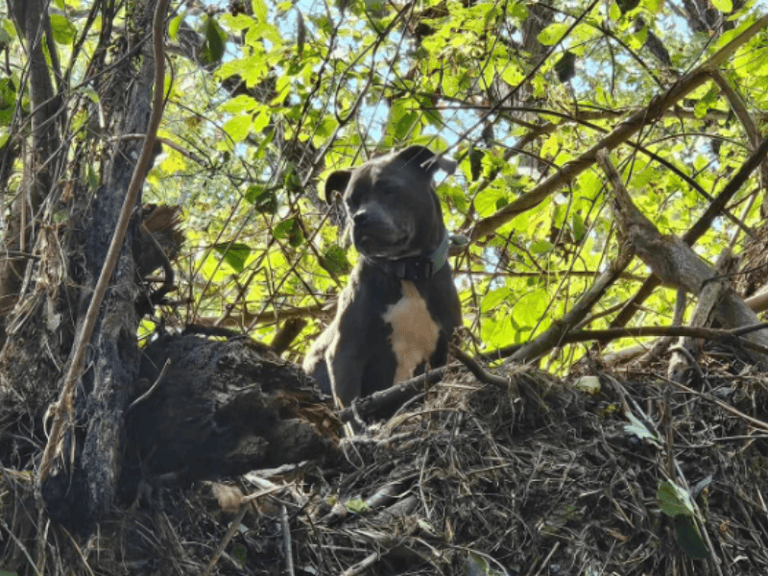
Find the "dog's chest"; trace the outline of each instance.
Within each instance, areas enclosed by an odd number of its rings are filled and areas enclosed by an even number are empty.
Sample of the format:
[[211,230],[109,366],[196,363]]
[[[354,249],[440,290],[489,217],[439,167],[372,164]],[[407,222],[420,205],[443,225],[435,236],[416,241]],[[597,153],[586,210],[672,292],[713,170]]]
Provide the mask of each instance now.
[[428,360],[436,350],[440,332],[439,327],[430,314],[427,307],[426,302],[412,282],[402,280],[402,298],[387,308],[383,315],[384,322],[391,326],[392,330],[390,341],[391,346],[397,360],[397,369],[395,375],[394,384],[411,378],[418,365]]

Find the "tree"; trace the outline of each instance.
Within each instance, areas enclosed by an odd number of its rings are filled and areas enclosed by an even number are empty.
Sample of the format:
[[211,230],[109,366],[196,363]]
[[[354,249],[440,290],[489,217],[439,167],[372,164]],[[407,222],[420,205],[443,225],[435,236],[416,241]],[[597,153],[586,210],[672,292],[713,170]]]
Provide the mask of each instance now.
[[[356,255],[344,235],[343,211],[318,199],[317,186],[329,172],[398,146],[424,143],[459,160],[459,175],[438,188],[452,230],[464,232],[472,243],[455,259],[466,321],[465,349],[524,362],[542,361],[554,372],[564,372],[584,350],[576,341],[617,339],[616,333],[572,335],[573,329],[671,324],[677,292],[659,286],[654,250],[644,262],[619,248],[634,207],[664,234],[679,236],[705,259],[752,244],[741,266],[747,270],[764,248],[760,223],[768,209],[763,128],[768,64],[764,16],[748,2],[575,1],[564,3],[431,0],[419,3],[340,2],[336,5],[234,0],[227,5],[154,1],[116,2],[8,0],[0,37],[6,58],[0,86],[0,175],[6,210],[0,276],[0,372],[4,380],[3,462],[25,468],[42,456],[39,498],[68,507],[88,503],[83,525],[91,526],[114,503],[125,442],[124,414],[137,395],[142,341],[159,327],[193,324],[230,328],[271,343],[295,361],[328,315],[326,303],[342,284]],[[182,207],[186,249],[179,255],[177,208],[163,208],[163,226],[149,228],[149,203]],[[101,304],[98,284],[120,218],[127,228],[117,235],[117,259]],[[610,217],[611,189],[626,187],[625,216]],[[597,162],[599,149],[611,151],[604,170],[617,163],[619,179],[611,188]],[[765,274],[751,272],[743,296],[750,296],[764,284]],[[167,63],[162,91],[153,78],[163,58]],[[35,441],[22,445],[11,434],[27,428]],[[45,439],[46,412],[52,404],[53,439]],[[151,113],[162,117],[155,144]],[[120,212],[132,182],[137,196]]]

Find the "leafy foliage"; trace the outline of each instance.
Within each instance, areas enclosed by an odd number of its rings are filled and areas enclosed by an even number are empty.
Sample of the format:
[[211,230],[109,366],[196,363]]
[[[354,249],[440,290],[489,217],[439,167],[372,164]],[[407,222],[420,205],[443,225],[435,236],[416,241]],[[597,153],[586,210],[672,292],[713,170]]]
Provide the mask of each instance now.
[[[457,175],[441,183],[439,193],[450,230],[466,231],[517,199],[598,142],[633,111],[643,107],[713,51],[728,43],[757,18],[749,2],[714,1],[706,21],[656,0],[601,2],[577,0],[561,3],[478,0],[427,0],[417,3],[347,1],[331,4],[269,0],[236,1],[229,4],[174,5],[167,30],[171,69],[168,73],[163,152],[148,177],[145,200],[184,205],[188,248],[177,279],[187,303],[168,310],[190,321],[218,319],[268,341],[280,326],[284,309],[316,309],[340,288],[356,256],[344,231],[344,218],[338,206],[326,206],[317,191],[328,174],[395,147],[421,143],[451,154],[460,162]],[[498,227],[490,237],[478,239],[454,261],[468,330],[477,348],[488,350],[530,340],[563,315],[609,263],[618,245],[607,211],[602,174],[590,167],[537,205]],[[717,83],[707,82],[667,115],[616,150],[627,186],[637,206],[667,234],[684,234],[754,145]],[[78,0],[66,0],[50,12],[50,25],[72,88],[73,137],[83,145],[109,146],[109,135],[93,121],[105,106],[86,81],[89,59],[104,42],[105,21],[90,18],[92,6]],[[768,35],[756,35],[720,72],[751,111],[765,110],[768,96]],[[0,129],[4,138],[21,127],[30,109],[21,85],[21,46],[7,17],[0,38],[13,64],[0,81]],[[601,310],[609,311],[633,295],[648,271],[638,260],[601,300]],[[647,301],[634,323],[668,323],[675,298],[671,291],[659,290]],[[731,220],[715,225],[696,249],[707,259],[717,257],[734,232]],[[747,186],[732,207],[747,224],[757,222],[760,202],[749,201],[752,186]],[[568,364],[580,353],[575,344],[548,359],[553,369]],[[612,318],[597,311],[585,325],[604,328]],[[300,355],[316,323],[297,342],[293,355]],[[94,183],[101,179],[98,153],[91,156]],[[117,23],[125,17],[124,8],[112,16]],[[113,30],[112,49],[121,41]]]

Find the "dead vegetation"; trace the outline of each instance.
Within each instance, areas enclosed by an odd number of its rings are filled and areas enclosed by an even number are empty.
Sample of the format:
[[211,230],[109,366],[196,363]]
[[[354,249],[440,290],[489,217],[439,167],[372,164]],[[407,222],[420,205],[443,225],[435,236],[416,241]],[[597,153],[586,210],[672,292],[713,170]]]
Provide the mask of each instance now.
[[[564,381],[530,368],[512,368],[493,372],[508,383],[484,384],[457,368],[416,402],[364,436],[342,443],[340,451],[322,459],[222,480],[181,485],[167,477],[155,476],[133,501],[122,502],[88,539],[80,539],[46,520],[39,526],[29,472],[39,452],[2,469],[2,567],[23,574],[37,573],[30,563],[38,546],[44,546],[57,574],[502,574],[528,576],[567,574],[735,574],[764,574],[768,566],[768,512],[763,496],[768,469],[765,438],[768,431],[768,379],[738,358],[738,350],[710,350],[705,362],[680,385],[659,377],[660,365],[643,372],[606,372],[596,363],[584,362]],[[692,513],[669,517],[659,490],[667,480],[693,496]],[[703,532],[697,542],[686,541],[692,525]]]

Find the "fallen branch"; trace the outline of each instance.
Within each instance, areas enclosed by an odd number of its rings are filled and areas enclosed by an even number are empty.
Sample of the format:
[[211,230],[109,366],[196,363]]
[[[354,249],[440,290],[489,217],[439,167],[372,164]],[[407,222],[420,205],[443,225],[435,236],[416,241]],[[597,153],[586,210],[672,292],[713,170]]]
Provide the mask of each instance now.
[[[716,273],[694,252],[686,242],[675,236],[663,236],[656,228],[634,205],[605,149],[598,152],[598,161],[608,177],[614,193],[613,208],[617,225],[633,247],[636,253],[653,271],[660,281],[666,284],[682,288],[698,296],[707,282],[717,277]],[[745,302],[729,289],[720,298],[714,310],[714,318],[723,326],[733,328],[760,323],[758,318]],[[763,348],[768,348],[768,331],[749,332],[747,339]],[[768,355],[764,350],[757,351],[753,349],[757,353],[754,359],[762,363],[768,362]],[[765,143],[768,151],[768,138]]]
[[[763,161],[768,153],[768,136],[756,148],[724,187],[720,193],[698,220],[681,238],[684,243],[691,246],[711,227],[712,223],[726,205],[744,184],[754,171]],[[611,327],[625,326],[641,305],[661,283],[658,277],[652,275],[644,283],[635,295],[630,299],[612,322]],[[759,295],[752,298],[755,302],[750,302],[750,307],[756,311],[768,308],[768,296]]]

